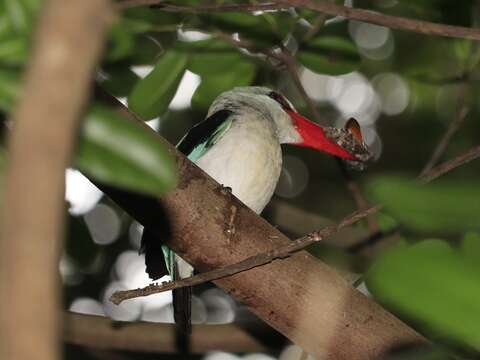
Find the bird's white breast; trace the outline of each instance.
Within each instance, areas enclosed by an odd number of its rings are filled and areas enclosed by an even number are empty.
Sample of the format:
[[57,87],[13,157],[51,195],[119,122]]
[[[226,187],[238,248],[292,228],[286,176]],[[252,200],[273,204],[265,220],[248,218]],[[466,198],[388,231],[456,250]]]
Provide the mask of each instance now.
[[253,116],[246,118],[245,116],[241,119],[235,120],[231,127],[223,137],[195,163],[219,183],[232,189],[232,193],[255,212],[260,213],[271,199],[281,172],[282,158],[280,144],[275,133],[275,128],[271,121]]

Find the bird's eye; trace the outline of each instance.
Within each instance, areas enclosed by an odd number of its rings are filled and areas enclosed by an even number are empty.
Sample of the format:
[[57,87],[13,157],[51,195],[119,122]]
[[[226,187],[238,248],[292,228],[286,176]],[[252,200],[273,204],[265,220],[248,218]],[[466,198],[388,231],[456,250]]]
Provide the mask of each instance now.
[[284,96],[276,92],[272,91],[269,95],[269,96],[282,106],[283,109],[286,110],[292,111],[293,110],[291,104],[286,100]]

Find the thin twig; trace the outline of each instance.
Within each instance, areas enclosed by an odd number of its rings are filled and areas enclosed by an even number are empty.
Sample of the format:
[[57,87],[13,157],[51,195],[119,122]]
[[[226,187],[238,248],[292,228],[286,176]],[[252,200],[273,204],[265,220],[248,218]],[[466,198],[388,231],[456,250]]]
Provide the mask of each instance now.
[[144,6],[151,6],[156,5],[157,8],[163,11],[195,14],[209,12],[250,12],[266,10],[276,10],[285,9],[289,7],[288,5],[281,5],[275,2],[267,2],[255,4],[224,4],[220,5],[202,4],[191,6],[187,6],[177,5],[165,2],[165,0],[125,0],[117,2],[116,6],[116,10],[124,10],[130,8]]
[[420,176],[422,176],[430,171],[435,165],[444,153],[453,136],[461,126],[469,111],[469,108],[467,104],[466,97],[468,93],[469,86],[467,83],[463,83],[459,95],[458,103],[456,112],[447,129],[435,148],[430,158],[421,172]]
[[[340,170],[347,187],[352,196],[358,210],[367,209],[369,205],[363,194],[361,189],[357,182],[353,178],[351,174],[350,174],[342,160],[336,157],[337,164]],[[367,217],[367,222],[370,233],[371,236],[380,230],[380,229],[374,217],[374,216]]]
[[152,5],[157,5],[161,11],[188,13],[237,12],[249,12],[267,10],[279,10],[293,7],[304,8],[334,16],[341,16],[352,20],[356,20],[379,25],[391,28],[416,32],[421,34],[480,40],[480,29],[449,25],[382,14],[374,11],[349,7],[335,4],[324,1],[304,0],[280,0],[255,4],[231,4],[209,5],[182,6],[165,3],[164,0],[125,0],[117,3],[117,9],[122,10],[133,7]]
[[282,54],[283,61],[291,78],[297,89],[300,93],[307,106],[317,122],[325,126],[329,124],[319,113],[314,102],[307,93],[302,83],[298,73],[299,73],[295,58],[285,49],[283,49]]
[[462,154],[433,168],[428,172],[418,177],[422,183],[427,183],[454,169],[471,161],[475,159],[480,157],[480,146],[476,146]]
[[364,238],[359,240],[353,244],[346,248],[346,251],[352,254],[357,254],[364,251],[372,248],[386,238],[398,233],[400,227],[396,226],[392,228],[384,231],[380,230],[372,234],[371,234]]
[[315,231],[292,242],[285,246],[263,253],[249,257],[244,260],[234,264],[222,267],[191,277],[172,282],[166,282],[160,285],[156,284],[152,284],[146,287],[138,289],[122,291],[118,291],[112,294],[110,300],[117,305],[123,301],[129,299],[146,296],[183,287],[197,285],[229,276],[260,266],[267,264],[277,259],[284,259],[301,250],[326,237],[333,235],[341,229],[354,223],[379,210],[382,207],[378,205],[368,209],[353,213],[346,217],[338,224],[328,226],[318,231]]

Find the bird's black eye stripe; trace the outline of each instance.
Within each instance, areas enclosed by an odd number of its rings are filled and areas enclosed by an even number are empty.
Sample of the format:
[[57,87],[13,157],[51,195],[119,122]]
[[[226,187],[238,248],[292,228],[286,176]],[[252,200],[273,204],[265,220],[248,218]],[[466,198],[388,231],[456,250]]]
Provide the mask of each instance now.
[[273,92],[270,92],[268,96],[275,100],[277,102],[281,105],[283,109],[292,111],[293,110],[290,105],[282,95],[276,92],[272,91]]

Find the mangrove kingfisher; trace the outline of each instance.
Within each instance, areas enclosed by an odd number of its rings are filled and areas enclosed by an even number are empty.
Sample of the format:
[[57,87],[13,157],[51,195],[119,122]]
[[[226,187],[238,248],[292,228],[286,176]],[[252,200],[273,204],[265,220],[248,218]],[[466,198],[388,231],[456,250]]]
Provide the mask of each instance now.
[[[322,127],[301,116],[283,95],[264,87],[239,87],[219,95],[210,107],[206,119],[192,128],[179,143],[177,148],[220,184],[231,189],[232,193],[247,206],[259,214],[271,199],[280,176],[282,165],[281,144],[291,144],[310,148],[344,159],[351,167],[362,169],[364,163],[372,157],[363,141],[359,125],[354,119],[350,119],[344,128]],[[193,268],[167,248],[158,243],[158,239],[146,227],[142,239],[142,249],[145,253],[146,271],[153,280],[168,274],[175,280],[193,275]],[[173,291],[174,320],[186,333],[190,332],[191,288],[182,288]],[[165,257],[165,263],[157,257],[161,254]]]

